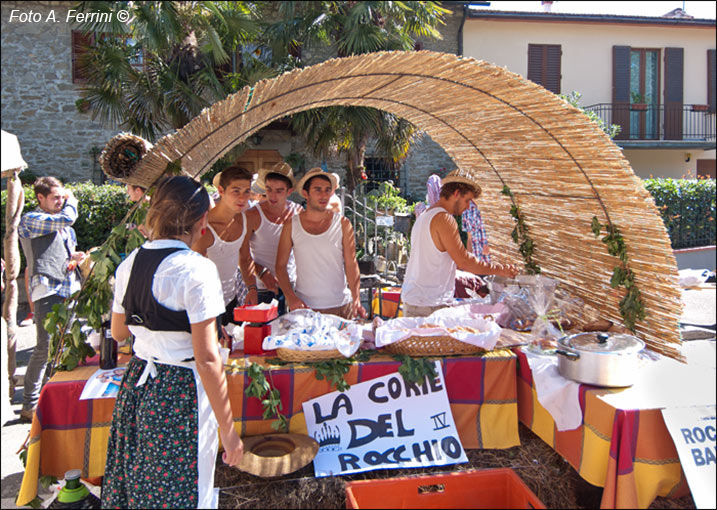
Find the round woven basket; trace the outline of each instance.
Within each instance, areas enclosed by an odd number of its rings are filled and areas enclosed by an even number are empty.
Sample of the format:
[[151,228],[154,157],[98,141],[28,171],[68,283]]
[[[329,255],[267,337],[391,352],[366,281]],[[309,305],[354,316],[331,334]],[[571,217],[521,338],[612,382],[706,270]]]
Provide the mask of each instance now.
[[486,351],[482,348],[455,339],[449,336],[413,336],[403,340],[387,345],[384,349],[389,352],[395,354],[407,355],[416,357],[425,356],[440,356],[462,354],[474,354]]
[[314,350],[310,351],[281,348],[277,348],[276,350],[279,358],[285,361],[296,362],[305,362],[320,361],[344,358],[344,357],[337,349],[325,350]]
[[144,156],[153,146],[151,143],[136,135],[129,133],[120,133],[112,138],[107,144],[101,154],[99,160],[100,165],[104,173],[109,177],[123,182],[132,177],[136,169],[138,164]]

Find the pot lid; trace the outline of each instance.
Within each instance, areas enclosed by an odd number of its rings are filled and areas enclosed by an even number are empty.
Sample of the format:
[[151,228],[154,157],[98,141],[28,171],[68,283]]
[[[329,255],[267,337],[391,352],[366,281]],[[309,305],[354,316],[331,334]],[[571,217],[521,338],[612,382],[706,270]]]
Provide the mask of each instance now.
[[643,349],[645,345],[643,341],[633,336],[625,334],[610,334],[602,332],[585,332],[561,338],[559,342],[568,347],[581,351],[605,353],[630,353],[637,352]]

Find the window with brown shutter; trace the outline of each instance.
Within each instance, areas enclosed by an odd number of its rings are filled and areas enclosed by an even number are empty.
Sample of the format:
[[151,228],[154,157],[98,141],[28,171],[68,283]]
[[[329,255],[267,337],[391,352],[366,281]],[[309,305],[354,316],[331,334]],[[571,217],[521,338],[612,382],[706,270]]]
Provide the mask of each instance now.
[[73,30],[71,32],[72,42],[71,46],[72,56],[72,79],[73,83],[83,83],[87,80],[79,64],[79,60],[80,58],[94,42],[94,37],[91,33],[86,35],[79,31]]
[[533,44],[528,44],[528,79],[544,87],[554,93],[559,94],[561,91],[560,87],[561,79],[561,56],[562,54],[561,45]]

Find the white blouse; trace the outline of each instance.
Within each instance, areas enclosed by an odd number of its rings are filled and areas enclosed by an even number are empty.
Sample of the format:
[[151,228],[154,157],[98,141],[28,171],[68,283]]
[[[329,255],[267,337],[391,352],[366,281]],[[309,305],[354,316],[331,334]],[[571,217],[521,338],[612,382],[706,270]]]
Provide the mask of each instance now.
[[[142,247],[148,249],[185,248],[166,257],[159,266],[153,278],[152,287],[153,296],[160,304],[174,311],[186,310],[191,324],[198,323],[221,315],[225,310],[221,283],[215,263],[196,252],[189,249],[185,243],[175,240],[159,240],[145,243]],[[170,362],[177,362],[194,357],[191,334],[183,331],[152,331],[142,326],[130,325],[129,329],[136,338],[133,346],[137,355],[144,359],[153,358]],[[137,250],[135,250],[117,267],[114,300],[112,308],[114,313],[124,314],[123,302]]]

